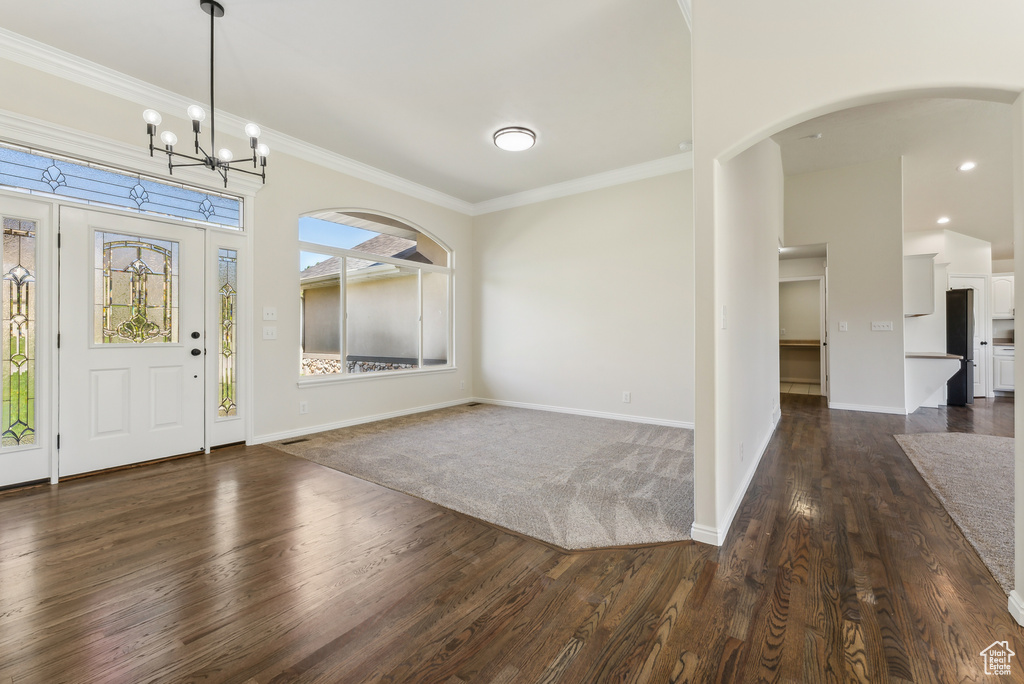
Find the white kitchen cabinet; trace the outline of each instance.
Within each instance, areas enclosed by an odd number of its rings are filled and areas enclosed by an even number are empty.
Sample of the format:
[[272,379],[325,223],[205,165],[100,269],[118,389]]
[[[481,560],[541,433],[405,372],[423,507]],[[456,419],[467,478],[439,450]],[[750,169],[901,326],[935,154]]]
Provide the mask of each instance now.
[[993,363],[993,379],[994,377],[993,389],[1000,391],[1014,391],[1014,347],[994,346]]
[[904,271],[903,275],[904,313],[905,317],[929,315],[935,312],[935,271],[934,258],[937,254],[904,255]]
[[991,285],[992,318],[1013,318],[1015,305],[1014,300],[1014,275],[1010,274],[1000,274],[992,276]]

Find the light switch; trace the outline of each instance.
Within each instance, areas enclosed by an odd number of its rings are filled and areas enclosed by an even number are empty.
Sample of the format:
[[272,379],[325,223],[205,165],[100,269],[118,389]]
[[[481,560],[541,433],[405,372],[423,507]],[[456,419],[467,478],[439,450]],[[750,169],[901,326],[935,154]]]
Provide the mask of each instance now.
[[871,327],[872,331],[893,331],[893,321],[872,321]]
[[262,339],[267,340],[277,340],[277,326],[263,326],[263,330]]
[[276,307],[263,307],[263,321],[277,321],[277,314]]
[[848,323],[845,321],[840,321],[839,324],[839,331],[842,332],[847,332],[848,330]]

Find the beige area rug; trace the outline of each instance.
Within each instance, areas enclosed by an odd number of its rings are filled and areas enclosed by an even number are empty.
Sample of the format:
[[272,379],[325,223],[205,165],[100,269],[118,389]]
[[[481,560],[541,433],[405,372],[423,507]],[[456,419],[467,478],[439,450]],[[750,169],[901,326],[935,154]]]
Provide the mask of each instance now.
[[540,411],[480,404],[459,406],[309,435],[304,441],[284,440],[271,445],[283,451],[568,549],[574,549],[688,540],[693,519],[693,434],[691,430]]
[[893,436],[900,445],[1007,594],[1013,587],[1014,551],[1013,521],[1014,517],[1014,438],[958,433],[925,433]]

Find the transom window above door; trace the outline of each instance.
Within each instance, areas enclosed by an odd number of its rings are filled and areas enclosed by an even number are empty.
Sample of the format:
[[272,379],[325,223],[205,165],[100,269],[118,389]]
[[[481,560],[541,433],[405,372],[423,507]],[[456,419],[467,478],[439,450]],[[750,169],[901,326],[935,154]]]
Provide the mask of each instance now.
[[299,218],[300,262],[300,376],[364,377],[368,374],[416,371],[451,367],[451,256],[449,250],[424,232],[399,219],[371,212],[354,210],[321,212]]
[[116,207],[145,214],[163,216],[225,228],[242,230],[242,202],[240,198],[172,183],[91,163],[20,147],[0,144],[0,185],[36,194],[54,195],[85,204]]

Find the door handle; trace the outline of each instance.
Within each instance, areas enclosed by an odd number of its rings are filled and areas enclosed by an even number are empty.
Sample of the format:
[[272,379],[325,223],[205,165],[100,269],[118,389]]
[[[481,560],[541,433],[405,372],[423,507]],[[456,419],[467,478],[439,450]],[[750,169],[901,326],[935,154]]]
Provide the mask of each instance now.
[[191,350],[191,355],[194,356],[198,356],[202,354],[201,350],[197,348],[195,348]]
[[194,339],[199,339],[201,335],[199,332],[195,331],[191,333],[191,338]]
[[988,341],[981,341],[980,344],[983,345],[987,345],[988,343]]

